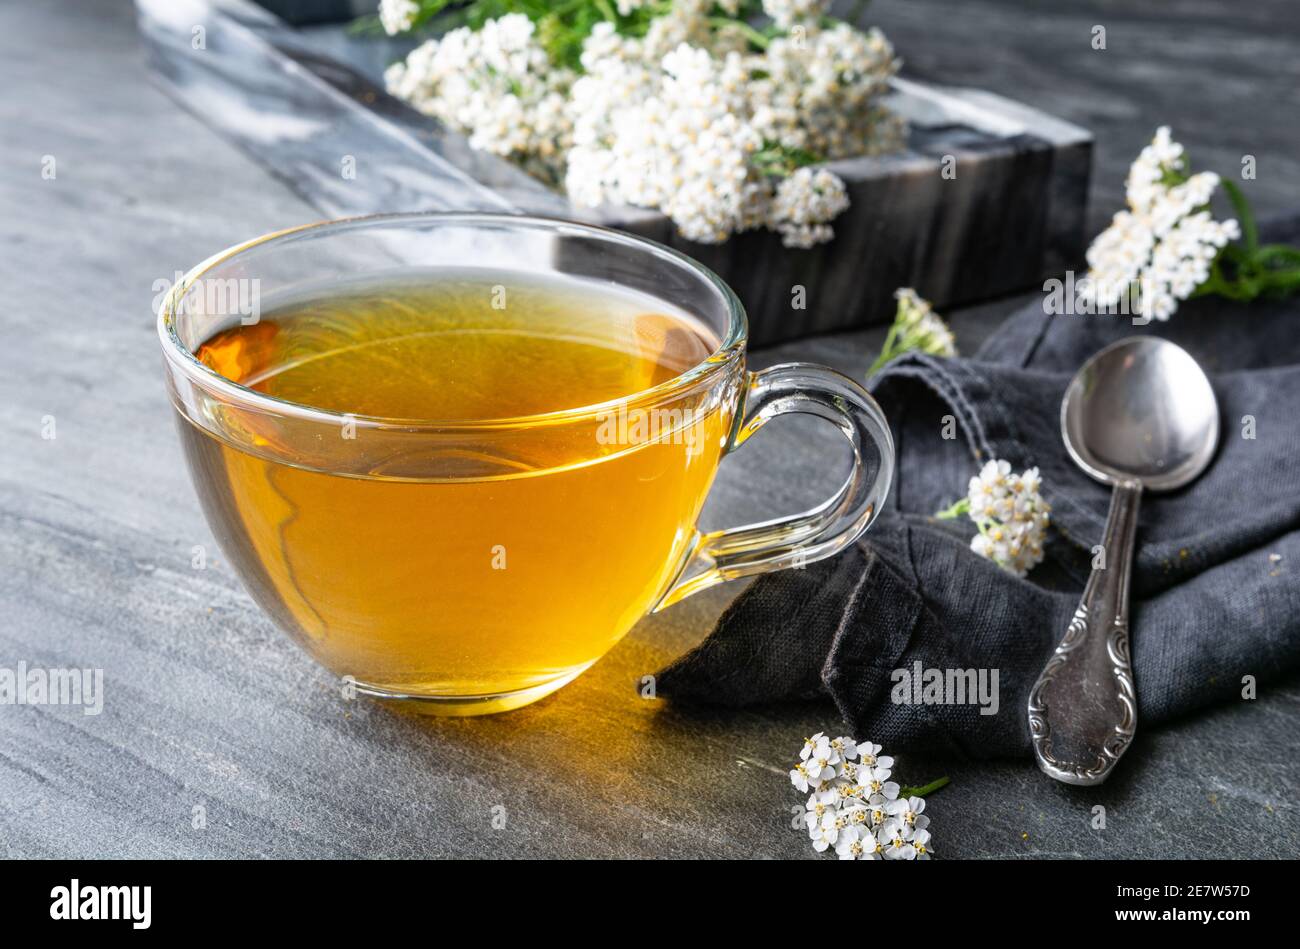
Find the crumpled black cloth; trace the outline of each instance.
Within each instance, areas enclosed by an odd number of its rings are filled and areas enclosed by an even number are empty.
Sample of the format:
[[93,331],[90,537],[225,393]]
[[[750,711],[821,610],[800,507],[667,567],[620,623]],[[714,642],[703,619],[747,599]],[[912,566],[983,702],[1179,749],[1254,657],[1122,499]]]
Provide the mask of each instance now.
[[[890,500],[878,521],[859,543],[831,560],[761,577],[730,606],[706,641],[658,674],[659,693],[673,700],[738,706],[830,695],[855,733],[894,748],[906,747],[980,757],[1028,755],[1027,693],[1063,634],[1089,573],[1092,547],[1100,542],[1111,492],[1082,473],[1069,458],[1059,432],[1059,406],[1068,381],[1086,359],[1109,342],[1131,334],[1156,333],[1185,347],[1209,373],[1221,410],[1221,442],[1209,470],[1185,489],[1165,494],[1143,493],[1129,619],[1141,728],[1213,703],[1241,699],[1244,675],[1264,686],[1300,665],[1300,299],[1241,303],[1204,298],[1182,304],[1169,322],[1135,326],[1128,317],[1048,315],[1038,302],[1012,315],[972,358],[900,357],[875,378],[872,387],[897,437],[898,465]],[[1016,471],[1038,465],[1053,518],[1044,562],[1020,580],[970,551],[971,521],[939,521],[932,515],[966,493],[968,480],[988,458],[1006,458]],[[998,669],[998,713],[981,715],[978,704],[902,704],[891,700],[894,669]],[[1270,239],[1300,244],[1299,215],[1270,229]],[[957,419],[957,439],[940,437],[943,415]]]

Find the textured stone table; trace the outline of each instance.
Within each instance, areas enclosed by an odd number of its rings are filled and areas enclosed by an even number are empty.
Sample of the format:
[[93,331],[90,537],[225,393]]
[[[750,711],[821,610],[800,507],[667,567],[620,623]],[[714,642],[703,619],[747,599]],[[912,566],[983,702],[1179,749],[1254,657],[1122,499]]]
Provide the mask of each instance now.
[[[340,697],[336,681],[295,649],[251,603],[221,557],[194,571],[190,548],[213,544],[187,480],[163,392],[151,307],[156,282],[250,235],[314,219],[312,210],[151,87],[141,62],[129,2],[0,4],[0,278],[5,289],[0,363],[0,666],[102,667],[106,694],[101,716],[59,706],[0,706],[0,854],[10,856],[810,856],[805,837],[791,828],[791,808],[800,804],[784,772],[803,734],[837,725],[829,705],[700,714],[637,697],[636,680],[703,636],[736,587],[714,589],[643,623],[599,665],[558,694],[513,715],[478,720],[428,721]],[[916,74],[991,88],[1093,128],[1098,138],[1092,220],[1099,227],[1117,204],[1126,163],[1158,122],[1169,121],[1203,163],[1230,169],[1247,150],[1260,162],[1254,192],[1264,206],[1295,199],[1300,164],[1295,25],[1281,0],[1221,12],[1209,3],[1163,5],[1157,14],[1129,13],[1102,3],[1021,5],[983,0],[881,0],[872,8]],[[1087,792],[1046,781],[1029,762],[936,762],[899,754],[906,781],[950,774],[954,784],[931,800],[937,850],[945,857],[1295,855],[1300,680],[1246,703],[1143,732],[1112,783]],[[834,480],[817,459],[838,448],[835,436],[795,420],[775,424],[724,466],[708,515],[715,524],[800,507]],[[757,364],[806,357],[861,374],[882,337],[877,331],[819,339],[755,355]],[[954,315],[960,343],[970,350],[1015,300]],[[1090,27],[1107,25],[1108,51],[1090,49]],[[1107,829],[1088,826],[1093,804],[1107,807]],[[57,438],[41,438],[45,417],[55,417]]]

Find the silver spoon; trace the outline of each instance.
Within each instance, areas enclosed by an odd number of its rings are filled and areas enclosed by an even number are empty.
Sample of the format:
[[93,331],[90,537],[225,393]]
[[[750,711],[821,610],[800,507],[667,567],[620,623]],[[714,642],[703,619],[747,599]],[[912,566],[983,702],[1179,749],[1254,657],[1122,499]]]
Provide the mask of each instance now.
[[1211,384],[1195,360],[1179,346],[1151,336],[1134,336],[1118,341],[1092,356],[1071,381],[1061,407],[1061,429],[1070,456],[1094,479],[1115,486],[1100,551],[1094,548],[1094,566],[1079,606],[1063,638],[1030,693],[1028,707],[1032,743],[1040,769],[1056,779],[1078,786],[1103,783],[1134,737],[1137,709],[1129,646],[1128,621],[1129,583],[1139,505],[1143,490],[1168,491],[1188,484],[1209,465],[1219,438],[1219,411]]

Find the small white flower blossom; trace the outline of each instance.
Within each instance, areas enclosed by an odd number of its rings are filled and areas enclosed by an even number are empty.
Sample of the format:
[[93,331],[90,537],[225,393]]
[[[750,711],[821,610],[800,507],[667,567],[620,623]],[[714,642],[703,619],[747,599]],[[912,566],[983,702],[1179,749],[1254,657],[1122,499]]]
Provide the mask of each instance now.
[[806,761],[815,750],[825,741],[829,744],[825,737],[824,733],[818,732],[805,740],[800,752],[800,759]]
[[878,860],[883,858],[883,846],[871,827],[858,825],[844,828],[837,837],[836,853],[840,860]]
[[863,766],[872,767],[893,768],[893,757],[877,757],[882,749],[881,745],[870,742],[862,742],[857,745],[859,760]]
[[797,170],[778,184],[772,204],[771,217],[786,246],[805,248],[827,241],[834,235],[828,223],[848,207],[849,201],[843,181],[827,170],[804,167]]
[[912,288],[900,288],[894,293],[898,304],[896,319],[902,333],[909,341],[907,348],[950,358],[957,354],[954,336],[945,322],[933,309],[930,303],[921,297]]
[[820,786],[820,780],[813,778],[811,771],[806,765],[806,763],[801,761],[789,772],[792,784],[799,790],[806,793],[812,788]]
[[934,312],[929,302],[921,298],[912,289],[904,288],[896,292],[902,325],[907,334],[915,339],[913,348],[929,353],[951,358],[957,354],[954,336],[943,319]]
[[1037,467],[1031,468],[1018,475],[1012,473],[1010,463],[1004,460],[990,460],[970,479],[967,497],[952,510],[962,507],[980,531],[971,539],[971,550],[1022,578],[1044,558],[1043,546],[1050,521],[1050,506],[1041,497],[1041,480]]
[[839,788],[842,800],[839,810],[845,826],[866,827],[873,827],[871,809],[861,802],[861,787],[854,787],[846,791],[844,785]]
[[1088,273],[1078,290],[1082,300],[1102,308],[1113,308],[1135,290],[1138,314],[1147,319],[1168,320],[1180,302],[1187,299],[1209,278],[1211,265],[1225,245],[1241,236],[1237,220],[1214,221],[1207,207],[1220,182],[1219,176],[1210,172],[1187,174],[1183,145],[1172,141],[1169,127],[1161,127],[1131,166],[1126,183],[1127,209],[1116,213],[1110,226],[1095,238],[1087,253]]
[[818,852],[823,852],[836,843],[841,831],[838,825],[838,814],[832,811],[825,814],[818,825],[810,831],[814,849]]
[[806,739],[800,754],[801,759],[789,773],[793,785],[801,791],[818,790],[826,783],[832,781],[843,774],[844,761],[834,744],[820,732],[810,738]]
[[819,784],[830,781],[839,776],[842,770],[842,763],[838,754],[830,746],[828,742],[824,741],[817,746],[804,764],[811,778],[816,780]]
[[833,750],[845,760],[850,760],[858,756],[858,746],[855,740],[849,737],[842,737],[830,740],[830,744]]
[[906,798],[900,798],[886,802],[885,811],[890,817],[899,820],[902,824],[906,835],[910,838],[916,830],[924,830],[928,825],[929,819],[921,813],[925,807],[924,799],[914,796]]
[[415,16],[419,13],[419,4],[413,0],[380,0],[379,9],[379,15],[382,27],[388,35],[396,35],[407,31],[412,28]]
[[771,18],[778,27],[786,29],[800,22],[814,20],[827,14],[830,5],[829,0],[763,0],[762,5],[764,13]]
[[803,821],[815,850],[822,853],[833,847],[839,859],[929,859],[929,818],[923,814],[926,800],[913,794],[900,798],[900,785],[890,780],[893,758],[880,755],[881,745],[844,736],[831,738],[820,732],[805,740],[798,765],[790,772],[793,784],[802,791],[811,792],[806,800]]
[[884,859],[891,860],[914,860],[917,856],[917,852],[913,844],[908,840],[905,828],[901,821],[891,819],[879,830],[878,835],[883,842],[884,850]]
[[836,813],[839,796],[834,789],[814,791],[806,803],[805,821],[811,834],[819,826],[826,815]]
[[918,828],[913,834],[909,842],[912,846],[915,852],[915,860],[930,860],[933,853],[931,845],[931,836],[927,829],[922,828]]
[[900,787],[896,782],[888,781],[891,771],[886,768],[877,767],[870,770],[868,774],[859,778],[862,787],[867,795],[870,803],[877,804],[882,802],[891,801],[897,797],[900,791]]

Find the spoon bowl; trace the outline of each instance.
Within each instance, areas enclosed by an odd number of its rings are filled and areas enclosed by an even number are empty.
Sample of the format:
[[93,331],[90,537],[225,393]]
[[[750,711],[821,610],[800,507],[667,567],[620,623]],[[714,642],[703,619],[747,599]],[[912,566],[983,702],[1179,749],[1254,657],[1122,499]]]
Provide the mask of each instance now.
[[1208,379],[1194,359],[1178,345],[1154,337],[1140,336],[1125,338],[1099,351],[1081,368],[1068,387],[1062,403],[1061,424],[1067,450],[1082,469],[1104,484],[1136,479],[1147,490],[1164,491],[1182,487],[1200,474],[1210,462],[1218,442],[1219,416],[1215,395]]

